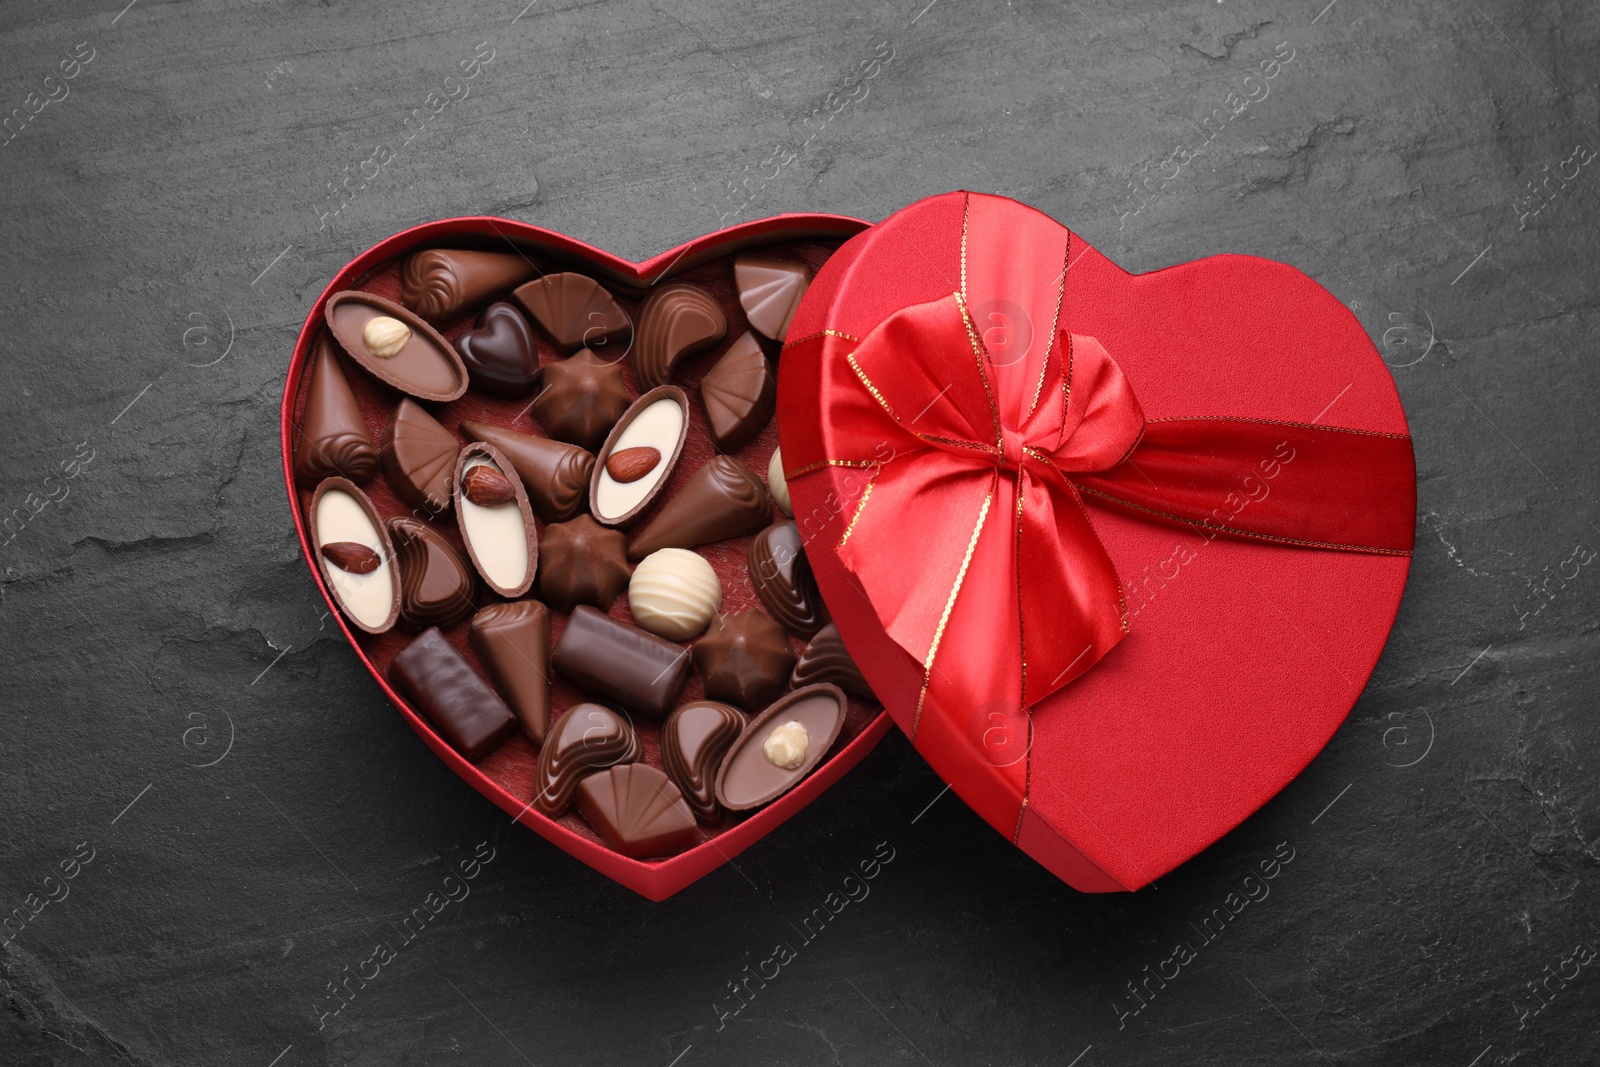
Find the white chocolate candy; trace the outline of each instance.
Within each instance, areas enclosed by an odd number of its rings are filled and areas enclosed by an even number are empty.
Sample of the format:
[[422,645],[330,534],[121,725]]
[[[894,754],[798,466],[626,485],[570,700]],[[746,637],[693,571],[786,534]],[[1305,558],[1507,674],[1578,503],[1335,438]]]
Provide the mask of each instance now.
[[323,571],[341,605],[352,618],[368,628],[380,628],[389,619],[394,603],[395,576],[382,539],[368,513],[354,497],[338,488],[322,493],[317,505],[316,526],[319,553],[322,545],[344,542],[362,545],[372,550],[381,560],[376,569],[366,574],[358,574],[325,564]]
[[777,767],[787,770],[797,769],[804,762],[808,748],[809,736],[805,726],[797,721],[790,720],[774,728],[763,743],[763,753],[768,761]]
[[657,448],[660,458],[653,469],[633,481],[619,482],[602,466],[597,465],[597,477],[593,501],[597,519],[603,523],[615,521],[639,506],[668,474],[685,421],[685,409],[676,399],[664,397],[651,403],[636,415],[617,438],[609,453],[614,454],[630,448],[645,446]]
[[639,563],[630,580],[628,593],[629,607],[638,626],[669,640],[685,640],[703,632],[722,604],[722,589],[715,571],[703,557],[688,549],[666,548],[652,553]]
[[782,463],[781,448],[775,449],[769,462],[767,472],[768,490],[775,504],[786,515],[793,516],[793,510]]
[[[529,562],[529,542],[520,507],[516,501],[489,507],[474,504],[463,492],[459,497],[460,519],[464,540],[468,542],[485,579],[500,589],[513,590],[521,586],[528,574]],[[499,467],[488,456],[474,455],[463,462],[462,473],[479,466],[487,466],[503,474]]]

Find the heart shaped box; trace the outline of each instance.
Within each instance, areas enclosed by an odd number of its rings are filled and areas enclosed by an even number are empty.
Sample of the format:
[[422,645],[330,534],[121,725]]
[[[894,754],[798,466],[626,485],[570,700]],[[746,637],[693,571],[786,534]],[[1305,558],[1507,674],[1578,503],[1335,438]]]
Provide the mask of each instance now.
[[[972,728],[1008,760],[1029,759],[1020,814],[986,818],[1036,860],[1080,891],[1137,890],[1192,857],[1256,811],[1307,765],[1345,719],[1376,663],[1394,620],[1409,568],[1415,509],[1415,468],[1407,437],[1394,469],[1394,509],[1406,552],[1370,555],[1201,536],[1193,528],[1164,525],[1082,498],[1127,596],[1128,634],[1093,667],[1032,707],[1031,724],[973,710]],[[1059,315],[1061,331],[1098,340],[1120,367],[1148,418],[1248,418],[1349,428],[1360,434],[1398,439],[1408,428],[1391,376],[1354,316],[1328,292],[1287,264],[1226,254],[1142,275],[1129,274],[1072,234]],[[806,442],[846,437],[823,381],[831,374],[859,389],[843,364],[877,326],[902,309],[948,298],[967,283],[967,194],[951,193],[915,203],[846,243],[819,272],[791,326],[779,373],[779,426],[794,511],[825,600],[849,650],[889,712],[914,741],[925,667],[894,639],[839,555],[841,540],[858,517],[899,524],[942,523],[942,516],[867,511],[870,486],[859,467],[800,463]],[[999,219],[999,259],[1027,259],[1022,243],[1048,234],[1059,279],[1064,228],[1029,207],[984,196]],[[1001,301],[973,309],[967,330],[1001,329],[991,340],[1019,344],[1017,330],[1051,336]],[[974,760],[946,778],[982,814],[987,771]],[[918,556],[910,583],[951,584]],[[905,428],[920,395],[899,415],[856,368],[873,397]],[[958,597],[1003,597],[1003,582],[976,588],[969,580]],[[967,546],[972,518],[958,519],[959,546]],[[939,401],[937,378],[923,381],[929,405]],[[980,655],[1017,656],[1000,641]]]
[[[295,427],[303,410],[315,340],[324,327],[324,308],[332,293],[359,288],[398,300],[397,262],[406,252],[429,247],[514,251],[591,272],[626,297],[636,297],[664,279],[679,278],[712,261],[747,248],[794,242],[835,242],[862,232],[869,224],[849,217],[819,214],[787,214],[746,223],[703,236],[637,264],[558,233],[510,219],[465,216],[426,223],[389,237],[360,254],[335,275],[308,313],[289,366],[281,412],[281,442],[291,510],[306,561],[342,633],[407,723],[449,768],[520,823],[607,876],[650,899],[660,901],[716,869],[786,821],[854,766],[888,732],[889,715],[853,704],[839,745],[833,755],[787,794],[683,853],[654,861],[633,860],[610,849],[572,812],[554,821],[530,807],[535,756],[530,743],[519,734],[476,766],[458,754],[390,684],[384,675],[391,658],[410,637],[397,632],[375,636],[354,630],[339,610],[313,557],[306,512],[312,494],[296,488],[292,463]],[[385,415],[400,395],[346,362],[346,374],[367,417],[370,437],[380,440]],[[506,424],[523,402],[476,398],[472,395],[445,407],[447,426],[463,417]],[[382,517],[410,513],[377,479],[366,487]],[[712,560],[723,577],[744,567],[743,548]],[[675,478],[682,480],[711,452],[705,443],[695,458],[686,453]],[[471,315],[444,332],[452,340],[472,324]],[[475,663],[459,626],[450,638]],[[654,727],[640,729],[648,753],[655,751]],[[452,521],[441,530],[459,544]],[[515,428],[531,432],[524,416]]]

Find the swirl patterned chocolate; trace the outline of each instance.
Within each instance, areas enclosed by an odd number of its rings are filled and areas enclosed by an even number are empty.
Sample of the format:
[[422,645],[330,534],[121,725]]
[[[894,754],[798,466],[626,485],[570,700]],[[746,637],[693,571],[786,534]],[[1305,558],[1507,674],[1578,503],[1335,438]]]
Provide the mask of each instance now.
[[436,322],[454,317],[534,277],[540,270],[535,262],[519,254],[497,253],[463,250],[429,249],[412,254],[406,259],[400,270],[403,305],[429,321]]

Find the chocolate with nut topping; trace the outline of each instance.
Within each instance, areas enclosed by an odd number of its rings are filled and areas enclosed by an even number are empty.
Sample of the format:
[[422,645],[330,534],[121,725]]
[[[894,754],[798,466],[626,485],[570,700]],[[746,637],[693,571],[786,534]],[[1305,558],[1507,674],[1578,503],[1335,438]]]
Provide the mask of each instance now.
[[468,388],[467,371],[455,349],[429,324],[409,310],[382,297],[357,290],[344,290],[330,297],[325,306],[325,318],[331,332],[348,354],[376,377],[395,388],[424,400],[444,402],[460,398]]
[[765,804],[792,788],[822,761],[841,731],[847,708],[845,695],[836,686],[819,684],[790,692],[756,717],[733,744],[724,759],[716,781],[716,797],[723,806],[733,811],[742,811]]
[[538,557],[537,533],[528,498],[514,469],[499,451],[487,443],[474,442],[461,449],[455,471],[455,510],[464,545],[477,572],[495,592],[510,599],[524,594],[533,584]]
[[379,634],[391,629],[400,615],[402,596],[393,542],[367,495],[351,481],[338,476],[326,479],[316,488],[309,511],[309,533],[322,564],[322,574],[339,607],[354,626],[368,633]]
[[534,514],[546,522],[562,522],[579,514],[586,506],[594,456],[579,446],[484,423],[464,421],[459,424],[459,431],[469,439],[491,444],[500,451],[521,478]]
[[[663,385],[650,390],[632,404],[610,432],[598,456],[591,480],[590,509],[596,520],[609,526],[627,526],[644,513],[665,488],[688,437],[689,413],[687,394],[677,386]],[[639,471],[629,456],[646,457],[645,448],[654,453],[655,459],[647,470]],[[624,467],[621,473],[632,477],[620,478],[616,467]]]

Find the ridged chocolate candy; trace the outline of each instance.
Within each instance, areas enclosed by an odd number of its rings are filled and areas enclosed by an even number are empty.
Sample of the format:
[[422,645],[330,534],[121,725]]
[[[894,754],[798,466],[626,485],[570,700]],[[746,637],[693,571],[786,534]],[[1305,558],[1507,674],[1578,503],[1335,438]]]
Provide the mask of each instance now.
[[692,813],[675,785],[660,771],[642,763],[615,766],[580,780],[573,803],[597,834],[616,851],[636,859],[677,854],[697,844],[699,839]]
[[685,548],[753,533],[770,523],[772,515],[772,505],[764,484],[745,464],[735,458],[719,455],[711,458],[629,543],[628,553],[631,559],[638,560],[661,548],[674,547]]
[[567,809],[581,778],[607,767],[635,762],[642,757],[642,749],[633,726],[626,718],[600,704],[580,703],[568,709],[551,728],[539,755],[535,781],[534,806],[547,816],[557,817]]
[[474,328],[458,338],[455,345],[467,370],[472,386],[480,391],[503,397],[522,397],[531,393],[539,372],[537,351],[532,328],[519,310],[510,303],[496,302],[485,309]]
[[471,310],[492,297],[504,293],[535,275],[539,269],[534,261],[520,254],[446,249],[427,249],[408,256],[400,271],[403,304],[429,321],[437,323]]
[[364,418],[342,369],[328,334],[324,332],[318,335],[304,416],[297,430],[294,457],[295,479],[302,488],[311,489],[328,477],[340,476],[360,486],[370,481],[378,468],[378,453],[370,438]]
[[825,607],[805,552],[803,540],[795,524],[791,520],[768,527],[757,534],[750,545],[747,564],[753,588],[770,615],[792,633],[803,638],[812,637],[827,621]]
[[537,586],[540,599],[556,610],[570,614],[578,604],[589,604],[607,612],[616,597],[629,585],[630,569],[626,556],[624,535],[617,531],[602,527],[586,514],[567,522],[547,525],[540,539]]
[[592,453],[597,450],[631,403],[620,362],[608,362],[586,347],[575,355],[545,366],[541,372],[537,393],[531,407],[534,416],[552,438],[579,445]]
[[721,810],[715,797],[715,782],[723,757],[748,723],[748,717],[732,705],[704,699],[679,706],[661,726],[660,747],[663,768],[682,793],[698,820],[713,824],[721,818]]
[[389,520],[387,528],[394,545],[401,586],[401,620],[417,630],[433,626],[448,628],[470,616],[474,610],[477,585],[473,569],[464,556],[436,530],[425,523],[411,518],[397,517]]
[[548,275],[529,282],[514,290],[513,297],[565,352],[572,353],[581,348],[604,349],[622,341],[633,328],[629,317],[608,291],[592,279],[580,274],[568,272]]
[[674,283],[656,290],[645,301],[640,310],[638,327],[630,357],[636,381],[642,391],[667,383],[677,362],[684,357],[703,350],[720,341],[728,331],[726,316],[717,301],[702,288],[686,283]]
[[790,323],[808,287],[811,276],[809,268],[800,263],[747,254],[736,257],[733,270],[740,301],[751,326],[768,338],[780,341],[785,340]]
[[460,433],[472,440],[481,441],[496,447],[521,477],[534,513],[545,522],[562,522],[580,513],[587,503],[591,474],[595,460],[593,454],[576,445],[483,423],[464,421],[459,424]]
[[871,700],[877,699],[847,650],[834,624],[830,623],[817,632],[802,652],[791,676],[791,685],[796,688],[819,683],[829,683],[855,695]]
[[499,691],[514,712],[524,731],[536,744],[542,744],[547,734],[549,707],[549,680],[550,616],[547,607],[535,600],[489,604],[476,614],[470,626],[469,642]]
[[730,702],[751,711],[762,708],[785,690],[796,661],[786,633],[781,626],[756,609],[741,612],[720,614],[713,621],[705,636],[695,643],[693,650],[694,662],[704,681],[704,692],[707,699]]
[[702,379],[700,390],[711,438],[718,450],[725,453],[735,452],[755,439],[770,421],[776,409],[776,378],[771,365],[753,334],[747,331],[723,354]]
[[385,479],[398,497],[412,507],[436,515],[449,510],[453,497],[452,479],[459,451],[459,440],[411,398],[403,398],[396,407],[387,426],[380,455]]

